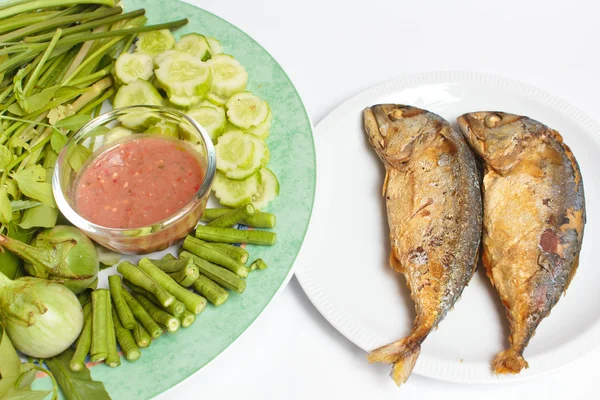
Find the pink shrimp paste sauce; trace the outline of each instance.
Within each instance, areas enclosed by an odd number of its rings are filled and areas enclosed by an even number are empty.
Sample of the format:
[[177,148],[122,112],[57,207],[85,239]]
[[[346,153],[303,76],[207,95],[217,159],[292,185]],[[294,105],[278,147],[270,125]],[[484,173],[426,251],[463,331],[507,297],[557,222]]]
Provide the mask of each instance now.
[[74,190],[75,208],[80,215],[87,220],[98,225],[111,228],[138,228],[156,223],[174,214],[188,203],[195,195],[201,186],[204,176],[204,169],[194,151],[186,143],[154,136],[144,136],[122,142],[102,152],[87,165],[80,174]]

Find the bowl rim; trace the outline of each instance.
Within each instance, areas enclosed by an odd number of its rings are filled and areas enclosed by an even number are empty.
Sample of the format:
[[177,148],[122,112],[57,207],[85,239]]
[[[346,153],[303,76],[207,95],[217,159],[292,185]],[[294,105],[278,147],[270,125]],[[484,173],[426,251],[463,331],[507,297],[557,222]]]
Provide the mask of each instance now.
[[[59,209],[67,219],[80,229],[90,234],[105,236],[116,236],[126,238],[145,236],[157,233],[187,216],[195,207],[200,199],[209,193],[216,173],[216,154],[212,140],[206,130],[197,122],[182,111],[170,107],[151,105],[132,105],[111,110],[99,115],[88,122],[75,133],[66,143],[59,153],[55,163],[52,178],[52,185],[53,195]],[[61,180],[61,170],[64,163],[68,162],[66,158],[69,145],[75,143],[92,130],[115,120],[121,115],[136,109],[154,111],[173,115],[187,121],[199,133],[206,150],[206,170],[201,185],[190,201],[169,216],[154,223],[144,226],[132,228],[116,228],[108,227],[94,223],[81,216],[69,203],[63,191],[63,184]],[[135,236],[132,236],[131,232],[135,232]],[[188,142],[182,139],[177,140]],[[154,230],[157,226],[160,229]]]

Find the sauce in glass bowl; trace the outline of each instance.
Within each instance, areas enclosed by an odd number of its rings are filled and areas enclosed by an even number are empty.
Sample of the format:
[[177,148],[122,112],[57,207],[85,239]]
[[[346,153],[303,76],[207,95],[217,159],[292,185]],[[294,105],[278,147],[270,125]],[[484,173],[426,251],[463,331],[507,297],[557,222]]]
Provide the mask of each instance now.
[[172,215],[190,202],[201,186],[205,172],[194,151],[184,142],[156,136],[140,136],[135,135],[131,138],[105,150],[91,160],[81,172],[74,189],[74,204],[77,211],[82,217],[95,224],[111,228],[138,228],[158,222]]

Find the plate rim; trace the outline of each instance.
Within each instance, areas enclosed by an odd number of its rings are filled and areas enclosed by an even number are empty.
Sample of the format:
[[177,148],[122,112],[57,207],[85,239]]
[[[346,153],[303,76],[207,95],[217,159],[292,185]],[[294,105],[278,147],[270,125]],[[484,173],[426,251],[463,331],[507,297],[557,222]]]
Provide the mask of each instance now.
[[[378,84],[356,94],[336,107],[317,122],[313,133],[316,144],[317,173],[316,192],[311,215],[318,215],[320,193],[319,178],[320,164],[319,138],[326,134],[328,128],[338,122],[347,110],[362,104],[368,99],[394,94],[403,89],[425,84],[459,83],[464,84],[479,84],[489,87],[500,88],[524,95],[560,113],[594,136],[596,140],[600,140],[600,124],[565,100],[537,87],[515,79],[493,74],[464,71],[433,71],[406,75]],[[418,358],[413,374],[443,381],[467,384],[493,384],[517,382],[548,374],[570,364],[588,353],[600,348],[600,320],[598,320],[576,339],[559,346],[552,351],[528,358],[543,367],[513,376],[492,377],[489,368],[490,363],[470,363],[457,369],[456,362],[445,361],[422,355]],[[296,276],[303,290],[311,302],[323,317],[339,332],[351,342],[366,352],[374,348],[372,335],[353,322],[344,312],[335,307],[313,277],[310,273],[313,264],[303,262],[310,249],[310,240],[305,240],[296,261]],[[308,238],[314,226],[314,217],[308,227]],[[488,370],[482,374],[487,365]]]

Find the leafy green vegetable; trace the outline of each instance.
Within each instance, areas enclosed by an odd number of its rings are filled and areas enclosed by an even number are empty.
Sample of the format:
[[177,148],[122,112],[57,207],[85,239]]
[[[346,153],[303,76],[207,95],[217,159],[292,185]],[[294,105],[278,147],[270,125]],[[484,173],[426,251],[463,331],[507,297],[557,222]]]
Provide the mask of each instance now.
[[42,204],[41,202],[28,200],[13,200],[15,201],[11,201],[11,207],[13,212],[16,211],[26,210],[32,208],[36,207]]
[[7,225],[12,219],[12,212],[13,212],[11,203],[9,199],[7,191],[5,187],[0,187],[0,223]]
[[92,153],[92,151],[86,147],[82,145],[78,144],[79,145],[74,145],[69,147],[67,153],[67,157],[69,164],[76,172],[80,172],[81,168],[82,168],[86,161]]
[[54,129],[51,135],[51,146],[53,150],[58,154],[65,145],[67,141],[67,137],[60,132]]
[[31,391],[31,384],[35,378],[38,367],[32,363],[28,363],[22,364],[20,359],[6,334],[2,333],[0,337],[0,398],[4,400],[42,400],[49,395],[52,391]]
[[56,122],[55,127],[58,128],[64,128],[70,130],[77,130],[90,121],[92,115],[80,114],[76,114],[71,116],[67,117]]
[[21,192],[28,197],[39,201],[51,207],[56,207],[52,191],[52,187],[50,183],[46,181],[46,171],[41,165],[31,165],[24,169],[13,174],[12,177],[16,181]]
[[9,166],[13,158],[12,152],[5,146],[0,144],[0,169],[4,169],[5,168]]
[[69,349],[59,355],[46,360],[46,364],[54,375],[64,395],[67,400],[87,400],[91,399],[98,400],[111,400],[102,382],[94,381],[91,378],[89,369],[85,367],[80,372],[72,372],[69,367],[69,364],[74,352],[73,350]]
[[41,204],[40,206],[28,209],[24,212],[23,217],[19,225],[22,229],[27,229],[35,227],[50,228],[55,226],[57,220],[58,214],[58,210],[45,204]]

